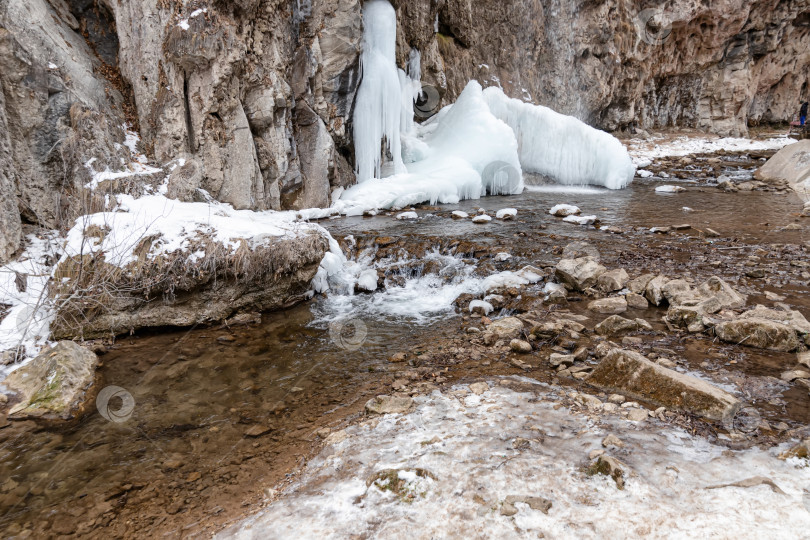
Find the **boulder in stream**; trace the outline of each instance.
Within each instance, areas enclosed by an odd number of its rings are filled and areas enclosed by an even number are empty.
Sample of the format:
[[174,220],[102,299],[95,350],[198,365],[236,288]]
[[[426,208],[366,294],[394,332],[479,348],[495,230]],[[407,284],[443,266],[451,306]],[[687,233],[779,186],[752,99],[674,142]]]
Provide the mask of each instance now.
[[77,418],[85,412],[93,397],[98,361],[97,356],[87,349],[71,341],[62,341],[53,347],[43,351],[28,364],[11,373],[3,382],[20,400],[10,409],[8,417],[12,420],[70,421]]
[[803,340],[806,344],[810,339],[810,324],[800,312],[792,310],[775,310],[759,305],[753,309],[746,312],[735,319],[719,322],[715,327],[715,333],[723,341],[754,347],[784,352],[796,351],[801,348]]
[[595,285],[599,277],[606,272],[606,268],[591,257],[582,257],[574,259],[562,259],[556,266],[556,275],[566,286],[572,289],[581,291]]
[[733,417],[741,405],[740,401],[730,394],[703,380],[666,368],[654,363],[639,353],[621,349],[613,349],[587,378],[587,382],[605,391],[618,393],[674,410],[684,411],[717,421]]
[[758,180],[771,184],[780,185],[790,185],[805,202],[810,201],[810,140],[804,140],[786,146],[774,155],[760,168],[755,172],[754,177]]

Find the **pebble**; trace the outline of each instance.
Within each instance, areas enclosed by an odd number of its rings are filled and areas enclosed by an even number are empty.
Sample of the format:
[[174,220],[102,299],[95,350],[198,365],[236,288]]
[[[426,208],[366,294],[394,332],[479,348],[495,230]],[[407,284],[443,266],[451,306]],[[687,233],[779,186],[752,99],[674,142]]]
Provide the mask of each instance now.
[[477,395],[481,395],[486,392],[490,388],[486,382],[477,382],[469,385],[469,388],[472,393]]
[[609,403],[618,404],[620,405],[623,404],[626,400],[625,396],[618,394],[611,394],[608,398]]

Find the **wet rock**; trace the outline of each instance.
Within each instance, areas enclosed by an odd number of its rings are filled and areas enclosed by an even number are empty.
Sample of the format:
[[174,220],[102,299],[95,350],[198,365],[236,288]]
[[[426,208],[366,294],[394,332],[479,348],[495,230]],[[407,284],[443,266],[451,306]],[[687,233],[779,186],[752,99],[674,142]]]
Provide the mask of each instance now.
[[514,352],[523,354],[532,353],[532,347],[530,343],[526,341],[517,339],[512,339],[510,343],[510,349]]
[[612,477],[618,489],[623,490],[625,485],[624,470],[625,465],[618,460],[610,456],[601,455],[588,467],[587,474],[592,475],[599,474]]
[[63,421],[75,419],[91,408],[98,363],[97,356],[87,349],[71,341],[62,341],[52,348],[45,350],[28,364],[14,371],[2,383],[21,400],[10,409],[8,416],[10,420],[30,419],[48,421]]
[[604,272],[597,280],[597,288],[606,293],[610,293],[622,290],[627,284],[629,280],[629,276],[623,268]]
[[563,250],[561,259],[574,259],[590,257],[599,263],[601,257],[600,253],[596,247],[586,242],[576,241],[568,244]]
[[609,446],[613,446],[619,448],[623,448],[625,445],[623,441],[613,434],[609,434],[602,440],[601,444],[604,448],[608,448]]
[[398,352],[391,356],[388,360],[389,362],[396,363],[404,362],[407,358],[407,354],[404,352]]
[[647,409],[633,408],[627,412],[627,420],[634,422],[642,422],[646,421],[649,415]]
[[564,259],[559,262],[555,269],[556,276],[567,286],[575,290],[581,291],[594,286],[599,278],[607,269],[589,256],[575,259]]
[[644,295],[648,284],[656,276],[652,274],[645,274],[631,280],[627,284],[627,288],[632,292],[639,295]]
[[546,301],[553,303],[557,303],[565,301],[567,297],[567,289],[562,285],[554,283],[547,283],[544,288],[544,292],[546,293]]
[[512,504],[508,502],[504,501],[501,505],[500,514],[507,517],[516,515],[518,512],[517,508]]
[[721,235],[720,233],[710,228],[705,228],[703,232],[706,237],[720,237]]
[[601,322],[594,328],[597,334],[605,336],[614,336],[629,332],[637,331],[639,328],[639,324],[635,321],[623,318],[618,315],[612,315]]
[[791,352],[800,348],[802,341],[810,332],[810,325],[800,312],[788,310],[780,311],[767,308],[763,306],[759,306],[744,313],[734,320],[721,322],[715,326],[715,333],[721,340],[732,343],[784,352]]
[[663,302],[665,298],[663,290],[665,285],[669,280],[665,276],[659,275],[649,281],[645,289],[645,298],[652,304],[658,306]]
[[642,296],[638,294],[634,293],[628,293],[625,297],[626,302],[628,307],[634,309],[647,309],[649,306],[649,302]]
[[600,363],[586,381],[591,384],[607,391],[617,392],[671,409],[685,411],[705,417],[711,420],[719,420],[732,417],[741,406],[740,402],[732,395],[702,380],[660,366],[652,362],[642,355],[631,351],[614,349]]
[[505,503],[513,507],[515,503],[523,503],[528,505],[531,509],[541,511],[546,515],[552,506],[552,502],[542,497],[538,497],[515,495],[510,495],[505,498]]
[[549,358],[549,363],[552,367],[565,366],[572,366],[576,360],[574,355],[556,353],[552,353]]
[[268,434],[273,431],[273,428],[269,426],[261,424],[256,424],[248,428],[245,432],[245,436],[252,438],[257,438],[262,436]]
[[713,297],[719,301],[723,309],[738,309],[744,307],[747,301],[747,296],[735,290],[726,282],[719,277],[713,276],[697,288],[696,292],[702,300]]
[[508,317],[492,322],[487,328],[486,332],[492,334],[499,339],[513,339],[518,337],[523,330],[523,322],[514,317]]
[[611,297],[593,301],[588,304],[588,309],[597,313],[604,314],[618,314],[623,313],[627,310],[628,306],[626,299],[623,297]]
[[782,373],[781,379],[787,382],[791,382],[797,379],[810,379],[810,372],[803,370],[793,370]]
[[371,399],[365,405],[365,410],[371,414],[386,414],[407,413],[413,408],[414,402],[412,398],[406,397],[399,397],[382,395]]

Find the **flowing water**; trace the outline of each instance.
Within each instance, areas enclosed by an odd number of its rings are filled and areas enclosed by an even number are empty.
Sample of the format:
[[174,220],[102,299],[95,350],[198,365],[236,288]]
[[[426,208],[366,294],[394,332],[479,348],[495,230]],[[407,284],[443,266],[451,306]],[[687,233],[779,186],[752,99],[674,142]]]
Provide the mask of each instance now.
[[[421,219],[401,222],[390,215],[334,219],[322,223],[354,255],[386,277],[387,290],[365,295],[330,294],[284,312],[264,314],[260,324],[162,331],[121,338],[101,357],[100,386],[118,385],[135,399],[131,416],[124,422],[109,421],[94,411],[72,426],[44,429],[27,422],[9,424],[0,418],[0,529],[5,537],[166,535],[170,537],[205,534],[262,503],[262,489],[285,481],[315,445],[319,428],[339,426],[358,414],[368,397],[390,391],[390,355],[402,351],[414,352],[457,340],[466,322],[452,303],[459,294],[481,292],[480,281],[491,273],[553,263],[570,240],[586,240],[598,247],[608,268],[625,267],[633,276],[649,270],[698,279],[717,274],[752,296],[749,305],[765,301],[764,290],[780,293],[788,304],[810,316],[809,279],[788,261],[802,256],[798,247],[810,240],[810,224],[795,217],[799,204],[794,195],[767,192],[727,193],[705,185],[685,183],[686,193],[656,194],[654,184],[641,181],[624,190],[534,186],[521,196],[493,197],[438,207],[416,208]],[[715,344],[703,337],[661,338],[659,346],[675,348],[688,370],[721,384],[735,386],[759,405],[768,421],[796,426],[810,422],[807,389],[777,382],[780,373],[791,366],[789,355]],[[616,227],[616,234],[567,223],[547,213],[557,203],[577,204],[585,215],[596,215],[603,225]],[[480,206],[490,212],[509,207],[518,209],[516,220],[479,225],[450,218],[453,210],[475,213]],[[482,362],[454,374],[430,373],[440,385],[443,377],[471,377],[514,370]],[[743,274],[751,258],[769,271],[765,279],[750,279]],[[662,235],[649,233],[649,228],[691,224],[691,228]],[[659,329],[662,312],[645,314]],[[507,251],[513,258],[498,262],[491,255]],[[551,374],[538,369],[530,376],[550,380]],[[706,237],[707,228],[717,231],[720,237]],[[581,303],[572,302],[572,310],[585,311]],[[782,230],[795,221],[801,229]],[[382,255],[379,245],[395,246]],[[110,402],[111,410],[120,409],[121,402]]]

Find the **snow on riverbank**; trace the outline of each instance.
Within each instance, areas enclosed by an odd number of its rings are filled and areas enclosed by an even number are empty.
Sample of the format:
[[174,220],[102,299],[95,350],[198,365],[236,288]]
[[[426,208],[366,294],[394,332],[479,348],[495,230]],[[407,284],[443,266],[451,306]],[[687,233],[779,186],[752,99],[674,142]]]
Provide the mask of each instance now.
[[[309,462],[301,478],[262,511],[221,534],[217,538],[346,538],[352,536],[387,538],[530,538],[581,539],[614,537],[629,538],[803,538],[810,525],[810,507],[802,500],[810,483],[810,469],[798,460],[777,460],[778,449],[731,451],[652,420],[638,424],[618,416],[599,417],[563,406],[552,388],[538,383],[532,392],[517,392],[491,381],[489,390],[479,396],[463,386],[417,398],[414,412],[376,417],[328,436],[324,450]],[[585,474],[591,450],[605,450],[600,443],[609,432],[619,437],[625,448],[608,447],[607,452],[625,464],[625,489],[619,490],[611,477]],[[539,496],[552,502],[547,514],[538,506],[515,501],[510,507],[504,501]],[[765,477],[778,486],[721,487],[754,477]],[[391,489],[391,477],[401,480],[398,491]]]
[[667,139],[663,137],[657,137],[650,141],[633,139],[627,144],[631,158],[637,167],[647,167],[657,158],[721,152],[739,152],[763,150],[778,150],[789,144],[796,142],[796,140],[783,136],[760,140],[740,138],[701,136],[695,137],[682,136],[672,139]]
[[[4,352],[20,359],[34,357],[47,342],[50,324],[53,318],[47,291],[47,286],[51,276],[53,261],[57,260],[62,252],[62,239],[55,233],[51,232],[40,235],[29,235],[26,239],[26,250],[16,259],[0,268],[0,313],[5,313],[5,317],[0,321],[0,355]],[[4,367],[0,361],[0,381],[18,365]]]
[[118,204],[113,210],[80,217],[68,234],[63,258],[85,254],[102,252],[107,263],[122,267],[137,260],[139,256],[136,250],[146,238],[151,239],[151,247],[148,252],[149,257],[186,251],[192,260],[205,254],[189,251],[192,241],[204,239],[224,245],[235,251],[246,241],[250,249],[277,239],[315,232],[327,234],[324,229],[316,224],[297,221],[296,212],[256,212],[248,210],[235,210],[230,204],[214,202],[204,203],[182,202],[159,195],[148,195],[138,198],[127,195],[118,195]]

